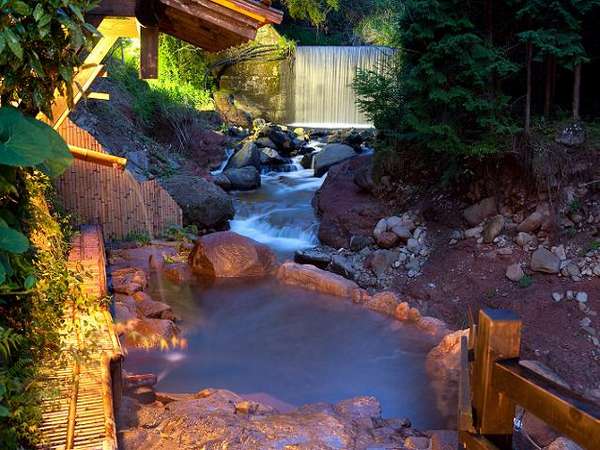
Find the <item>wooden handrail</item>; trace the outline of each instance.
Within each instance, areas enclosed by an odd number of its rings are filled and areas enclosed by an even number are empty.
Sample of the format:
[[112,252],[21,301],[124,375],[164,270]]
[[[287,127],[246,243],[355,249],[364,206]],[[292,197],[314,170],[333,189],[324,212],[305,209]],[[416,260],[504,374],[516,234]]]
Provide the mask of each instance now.
[[[472,332],[469,344],[464,337],[461,341],[461,369],[459,387],[458,421],[459,439],[462,447],[468,450],[485,450],[512,449],[513,423],[517,404],[533,414],[562,434],[589,450],[600,448],[600,406],[580,396],[563,386],[540,375],[519,363],[519,355],[521,331],[521,321],[515,314],[509,311],[487,309],[480,311],[476,335]],[[473,348],[473,356],[469,359],[469,348]]]

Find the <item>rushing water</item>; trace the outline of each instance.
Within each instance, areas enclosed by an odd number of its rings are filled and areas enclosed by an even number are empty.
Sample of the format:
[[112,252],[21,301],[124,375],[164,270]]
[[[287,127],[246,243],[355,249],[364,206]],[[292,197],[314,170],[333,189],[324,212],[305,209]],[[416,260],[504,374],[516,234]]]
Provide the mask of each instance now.
[[[188,348],[167,352],[134,350],[126,358],[126,369],[136,372],[153,372],[159,375],[158,390],[175,392],[194,392],[208,387],[229,389],[251,398],[270,399],[272,404],[286,408],[322,401],[331,402],[362,395],[373,395],[381,401],[385,417],[409,417],[416,426],[425,429],[448,427],[447,414],[436,409],[436,400],[424,367],[425,355],[432,345],[415,328],[373,312],[346,300],[280,284],[274,278],[258,280],[228,280],[179,286],[160,279],[151,280],[150,295],[170,304],[177,317],[184,319],[178,324],[188,341]],[[232,224],[232,230],[269,245],[282,258],[289,258],[296,249],[312,246],[317,243],[316,232],[317,222],[311,204],[312,196],[324,180],[313,177],[312,169],[263,175],[261,188],[252,192],[236,193],[236,217]]]
[[299,46],[296,50],[296,56],[294,68],[295,74],[293,101],[293,125],[327,128],[366,127],[370,126],[369,121],[358,109],[356,105],[356,95],[352,86],[357,68],[375,71],[380,70],[384,62],[391,55],[392,50],[385,47],[363,46]]

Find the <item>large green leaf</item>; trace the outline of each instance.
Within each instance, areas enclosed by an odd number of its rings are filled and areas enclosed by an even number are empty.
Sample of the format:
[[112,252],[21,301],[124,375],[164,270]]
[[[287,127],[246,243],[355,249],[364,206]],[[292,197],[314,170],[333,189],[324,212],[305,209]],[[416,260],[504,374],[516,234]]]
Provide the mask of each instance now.
[[59,176],[72,162],[72,157],[66,144],[57,132],[46,124],[36,119],[24,116],[20,111],[11,107],[2,107],[0,111],[0,164],[12,166],[37,166],[51,177]]
[[0,164],[12,166],[34,166],[41,163],[50,157],[52,153],[48,146],[44,145],[47,140],[45,133],[39,128],[32,126],[30,121],[26,119],[20,111],[12,107],[2,107],[0,110]]
[[18,254],[23,253],[28,250],[29,246],[29,241],[27,237],[20,232],[12,228],[6,227],[0,227],[0,250],[8,251],[9,252]]

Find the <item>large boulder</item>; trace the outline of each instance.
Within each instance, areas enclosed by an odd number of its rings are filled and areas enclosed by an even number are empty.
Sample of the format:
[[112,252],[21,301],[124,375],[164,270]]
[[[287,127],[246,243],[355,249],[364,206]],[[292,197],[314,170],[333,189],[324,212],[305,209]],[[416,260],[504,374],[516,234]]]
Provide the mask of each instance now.
[[184,225],[196,225],[202,228],[212,228],[216,229],[224,227],[229,220],[233,218],[235,213],[232,198],[223,190],[214,184],[200,177],[184,175],[176,175],[169,178],[162,180],[161,183],[181,208],[182,208]]
[[289,160],[281,156],[277,150],[268,147],[260,148],[260,156],[261,164],[265,165],[274,166],[284,164]]
[[327,294],[343,297],[352,298],[354,291],[359,290],[358,285],[340,275],[323,270],[311,265],[304,265],[289,261],[287,261],[280,266],[277,272],[277,278],[285,284],[297,286],[307,289]]
[[531,264],[531,268],[533,271],[546,273],[555,274],[559,273],[560,269],[561,262],[559,257],[552,252],[540,246],[532,255]]
[[494,197],[488,197],[473,205],[467,208],[463,211],[463,215],[465,219],[471,226],[475,226],[482,222],[485,219],[493,215],[497,214],[497,208],[496,201]]
[[242,168],[225,170],[223,174],[229,181],[229,190],[237,190],[244,191],[256,189],[261,186],[261,179],[259,171],[254,166],[247,166]]
[[246,237],[230,231],[209,234],[199,238],[189,257],[189,262],[194,272],[201,276],[221,278],[266,276],[275,268],[276,258],[274,253],[266,246]]
[[315,155],[313,165],[315,177],[320,177],[326,173],[331,166],[335,165],[354,157],[357,154],[353,148],[344,144],[328,144],[320,152]]
[[229,160],[225,168],[225,172],[229,169],[237,169],[249,166],[252,166],[259,170],[261,165],[261,152],[253,141],[247,141]]

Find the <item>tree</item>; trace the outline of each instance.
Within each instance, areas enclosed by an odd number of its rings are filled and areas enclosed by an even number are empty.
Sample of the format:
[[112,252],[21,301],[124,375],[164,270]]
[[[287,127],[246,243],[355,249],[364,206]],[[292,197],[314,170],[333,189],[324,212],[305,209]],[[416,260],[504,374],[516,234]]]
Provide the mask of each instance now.
[[92,39],[98,35],[97,29],[85,22],[84,14],[98,2],[89,0],[0,0],[0,8],[2,12],[0,19],[0,104],[5,105],[12,102],[28,114],[33,115],[40,111],[50,116],[50,107],[56,91],[71,97],[73,74],[75,68],[81,65],[81,51],[92,43]]
[[325,21],[328,13],[332,10],[337,10],[340,5],[340,0],[282,0],[282,2],[288,10],[290,16],[295,19],[305,20],[309,20],[312,24],[317,26],[322,25]]

